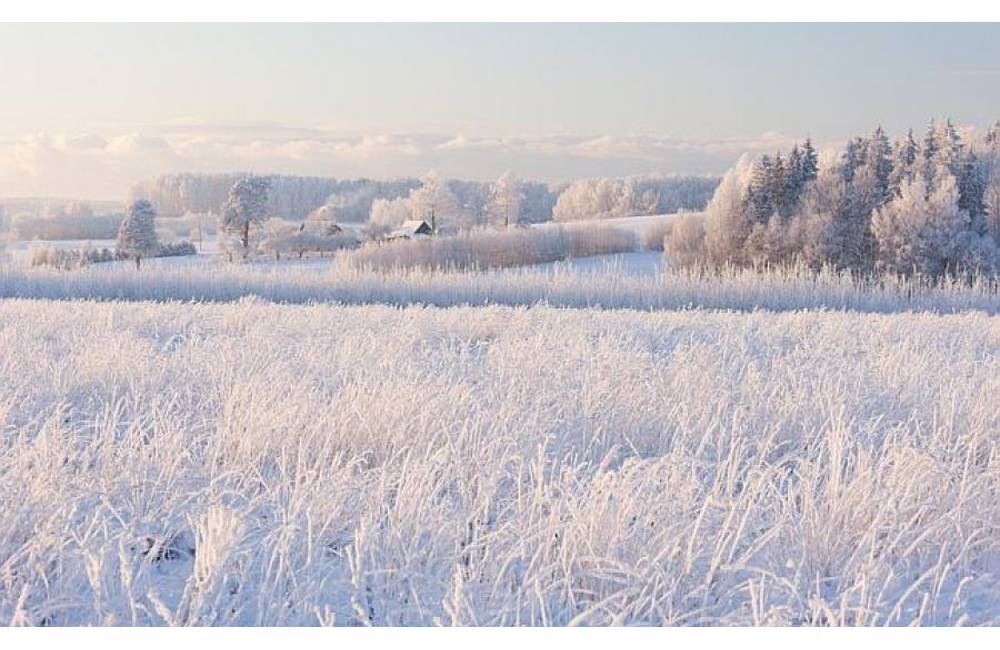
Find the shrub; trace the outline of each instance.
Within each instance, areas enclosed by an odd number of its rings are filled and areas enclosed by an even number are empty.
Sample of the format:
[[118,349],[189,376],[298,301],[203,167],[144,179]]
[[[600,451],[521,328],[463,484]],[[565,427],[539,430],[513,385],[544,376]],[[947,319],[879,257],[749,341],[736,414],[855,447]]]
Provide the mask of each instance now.
[[699,214],[685,214],[678,216],[670,222],[670,229],[662,241],[662,248],[670,264],[679,267],[689,267],[699,262],[703,257],[705,233],[705,217]]
[[639,245],[636,235],[630,231],[605,225],[571,227],[551,226],[502,230],[476,230],[450,237],[434,237],[425,239],[399,240],[369,245],[350,254],[347,259],[352,266],[378,269],[399,268],[455,268],[460,269],[479,268],[488,269],[532,265],[572,258],[635,251]]
[[[118,261],[128,259],[128,255],[120,251],[108,248],[97,248],[65,249],[46,247],[36,247],[31,250],[30,263],[32,267],[48,266],[63,270],[71,270],[94,264]],[[160,244],[152,257],[171,257],[193,255],[197,255],[197,250],[191,242],[184,241],[175,243]]]

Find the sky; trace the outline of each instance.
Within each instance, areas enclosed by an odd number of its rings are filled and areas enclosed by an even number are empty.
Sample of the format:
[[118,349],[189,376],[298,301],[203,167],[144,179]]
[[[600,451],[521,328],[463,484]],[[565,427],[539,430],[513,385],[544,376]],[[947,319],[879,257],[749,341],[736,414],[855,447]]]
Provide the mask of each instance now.
[[948,115],[964,128],[982,128],[1000,117],[1000,24],[509,24],[0,24],[0,196],[55,196],[120,200],[135,181],[161,173],[242,171],[381,178],[420,174],[432,168],[448,176],[488,180],[509,169],[522,177],[558,181],[581,177],[657,172],[721,173],[744,152],[774,151],[808,135],[822,145],[835,145],[880,123],[892,134],[922,128],[930,118]]

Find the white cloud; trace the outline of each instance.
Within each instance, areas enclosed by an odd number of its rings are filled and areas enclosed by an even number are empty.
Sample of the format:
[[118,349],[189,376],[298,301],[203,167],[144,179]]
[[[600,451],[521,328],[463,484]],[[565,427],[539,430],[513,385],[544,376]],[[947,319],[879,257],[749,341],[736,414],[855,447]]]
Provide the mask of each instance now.
[[356,177],[390,177],[420,174],[433,167],[446,175],[469,178],[491,178],[510,168],[522,176],[559,181],[584,176],[661,172],[722,173],[742,152],[760,152],[789,147],[791,138],[772,132],[749,138],[695,140],[665,136],[635,135],[474,137],[463,134],[385,134],[347,135],[325,130],[263,124],[236,125],[177,122],[153,127],[131,129],[125,132],[37,133],[0,141],[0,196],[55,195],[94,198],[123,198],[132,182],[161,173],[247,171]]

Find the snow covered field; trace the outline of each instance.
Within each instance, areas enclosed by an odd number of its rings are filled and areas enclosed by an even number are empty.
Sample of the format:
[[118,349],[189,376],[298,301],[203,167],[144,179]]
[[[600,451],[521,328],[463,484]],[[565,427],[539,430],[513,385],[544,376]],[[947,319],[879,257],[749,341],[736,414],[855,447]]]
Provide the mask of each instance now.
[[336,302],[354,304],[386,303],[395,305],[424,304],[439,306],[492,305],[528,306],[538,304],[577,308],[686,309],[697,307],[734,310],[767,310],[830,309],[885,313],[905,311],[959,312],[972,309],[992,314],[1000,312],[1000,296],[995,285],[984,280],[970,285],[955,283],[923,285],[887,277],[878,284],[861,284],[847,275],[804,270],[765,274],[751,270],[731,270],[715,276],[665,268],[657,254],[642,253],[577,259],[553,264],[484,272],[471,271],[449,272],[420,269],[376,272],[313,258],[300,264],[266,263],[248,265],[171,263],[170,257],[155,272],[137,271],[128,264],[102,264],[71,272],[42,269],[20,269],[0,264],[0,297],[117,300],[232,301],[249,295],[280,303]]
[[214,305],[3,300],[0,310],[0,621],[24,624],[837,624],[1000,624],[1000,458],[997,454],[1000,318],[980,313],[957,315],[914,314],[643,312],[491,307],[281,306],[253,299]]
[[[1000,414],[991,406],[1000,388],[1000,298],[991,284],[923,286],[892,279],[870,286],[834,273],[728,271],[717,277],[670,269],[658,251],[604,255],[496,271],[367,270],[328,257],[226,265],[218,253],[131,263],[98,264],[68,272],[10,262],[24,247],[0,263],[0,624],[237,625],[1000,624],[1000,463],[997,448]],[[638,237],[665,217],[632,224]]]

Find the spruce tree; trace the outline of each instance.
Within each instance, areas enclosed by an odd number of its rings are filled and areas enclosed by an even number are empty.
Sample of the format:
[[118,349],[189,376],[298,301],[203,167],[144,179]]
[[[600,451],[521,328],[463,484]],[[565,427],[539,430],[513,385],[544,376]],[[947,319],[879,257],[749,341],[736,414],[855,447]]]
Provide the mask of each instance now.
[[919,149],[917,144],[913,137],[913,130],[909,129],[905,138],[896,142],[893,149],[892,169],[889,179],[889,191],[891,196],[898,196],[902,184],[913,179],[915,165]]
[[924,182],[925,191],[930,191],[930,188],[933,184],[936,174],[936,169],[941,148],[937,128],[934,120],[931,119],[925,134],[920,151],[921,157],[921,175]]
[[818,155],[811,142],[811,139],[807,137],[803,146],[803,152],[802,175],[803,182],[808,182],[816,180],[818,173]]

